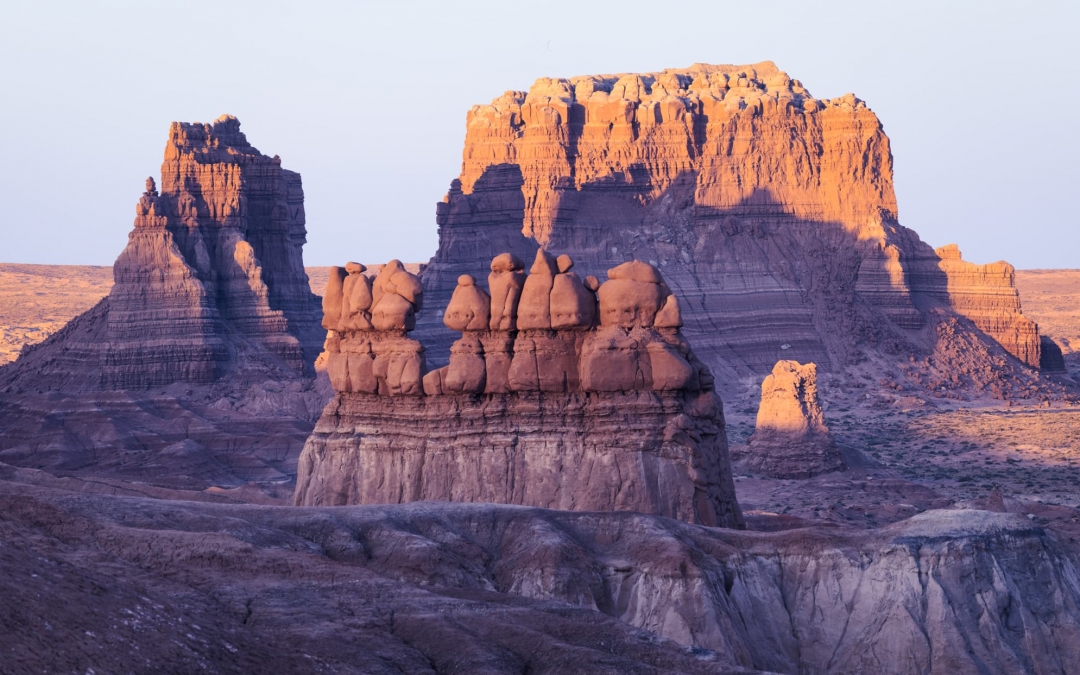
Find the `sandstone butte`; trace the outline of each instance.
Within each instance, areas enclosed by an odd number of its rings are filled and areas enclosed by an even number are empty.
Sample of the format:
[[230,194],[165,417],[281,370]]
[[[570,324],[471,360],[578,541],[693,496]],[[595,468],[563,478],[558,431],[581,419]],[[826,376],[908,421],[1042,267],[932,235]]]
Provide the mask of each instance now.
[[43,342],[26,349],[17,361],[0,369],[0,460],[68,471],[109,464],[116,473],[203,485],[287,477],[325,395],[315,390],[313,365],[325,336],[319,325],[318,297],[310,291],[301,254],[306,235],[302,185],[299,174],[282,168],[280,158],[264,156],[247,141],[236,118],[224,115],[212,124],[172,123],[161,169],[161,190],[151,177],[136,205],[134,227],[113,268],[114,283],[107,297]]
[[[833,372],[873,354],[938,355],[941,362],[967,359],[964,336],[973,334],[991,353],[1002,348],[1015,359],[1009,367],[1040,368],[1044,352],[1057,350],[1040,339],[1037,325],[1022,314],[1012,266],[1002,261],[981,266],[964,261],[955,245],[935,250],[899,223],[889,139],[876,115],[854,94],[822,101],[769,61],[751,65],[698,65],[652,73],[538,79],[528,91],[510,91],[468,112],[462,171],[437,209],[440,245],[423,277],[425,295],[439,306],[448,302],[458,278],[505,250],[528,261],[540,246],[570,253],[583,274],[595,274],[633,258],[659,267],[673,293],[684,300],[685,334],[722,385],[744,375],[766,375],[778,360],[793,359]],[[417,332],[430,342],[432,363],[444,363],[453,336],[432,314],[419,319]],[[971,372],[994,370],[987,355]],[[1060,368],[1060,356],[1048,353],[1046,365]]]
[[728,458],[722,406],[709,371],[695,356],[679,330],[682,321],[678,302],[655,267],[635,260],[609,270],[606,281],[576,275],[570,256],[553,257],[540,249],[526,275],[522,261],[507,253],[492,259],[486,290],[470,275],[462,275],[442,316],[446,328],[463,333],[453,344],[448,365],[427,371],[424,345],[408,336],[425,301],[419,279],[391,260],[372,281],[358,263],[332,268],[323,302],[328,374],[335,393],[301,454],[294,502],[306,506],[442,501],[490,502],[584,511],[637,511],[713,526],[743,527]]

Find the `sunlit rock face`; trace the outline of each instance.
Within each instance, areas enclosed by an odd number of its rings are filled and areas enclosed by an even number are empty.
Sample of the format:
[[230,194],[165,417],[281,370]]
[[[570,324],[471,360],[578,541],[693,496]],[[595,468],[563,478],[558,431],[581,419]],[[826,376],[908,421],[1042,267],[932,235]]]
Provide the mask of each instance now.
[[[539,79],[528,92],[511,91],[468,112],[462,172],[438,208],[440,247],[424,276],[425,293],[439,306],[448,301],[457,277],[505,250],[529,261],[539,245],[572,254],[582,275],[595,274],[631,259],[654,262],[684,304],[685,333],[715,373],[766,374],[781,358],[816,363],[827,372],[859,360],[864,352],[932,347],[939,311],[972,319],[974,329],[1032,368],[1040,365],[1038,327],[1021,315],[1009,265],[975,266],[933,249],[898,222],[890,143],[877,116],[855,95],[820,100],[769,61],[753,65],[699,65],[653,73]],[[419,321],[420,334],[432,337],[429,360],[443,364],[453,337],[431,315]]]
[[428,371],[424,344],[408,336],[425,301],[417,279],[392,260],[371,283],[357,264],[332,269],[324,299],[328,375],[336,393],[305,446],[299,462],[295,504],[308,506],[439,501],[491,502],[585,511],[638,511],[714,526],[741,527],[743,522],[734,491],[722,408],[711,374],[682,336],[679,302],[654,266],[635,260],[610,269],[603,284],[594,276],[578,277],[572,257],[538,250],[526,276],[524,261],[506,252],[491,260],[487,288],[472,275],[462,274],[441,317],[446,327],[461,334],[451,347],[448,365]]
[[750,438],[744,455],[748,468],[774,478],[808,478],[818,474],[845,469],[845,463],[825,421],[818,390],[816,365],[785,360],[778,362],[762,383],[761,400],[757,414],[755,433]]

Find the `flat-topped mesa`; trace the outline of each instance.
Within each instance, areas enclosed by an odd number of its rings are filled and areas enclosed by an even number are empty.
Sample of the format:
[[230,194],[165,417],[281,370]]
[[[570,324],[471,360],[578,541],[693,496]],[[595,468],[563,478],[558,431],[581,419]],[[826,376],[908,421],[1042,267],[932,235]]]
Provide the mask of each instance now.
[[162,168],[160,195],[151,177],[137,206],[135,222],[128,245],[114,264],[115,283],[108,298],[108,341],[104,349],[101,380],[106,389],[142,388],[174,382],[210,383],[222,375],[231,361],[229,341],[244,342],[238,349],[265,349],[297,372],[310,371],[323,337],[318,329],[316,297],[310,292],[301,254],[306,235],[300,175],[282,168],[279,158],[264,156],[248,143],[236,118],[224,115],[212,124],[172,123]]
[[[424,347],[405,336],[420,305],[419,282],[392,261],[367,290],[362,267],[333,268],[324,302],[327,330],[328,371],[337,395],[322,416],[300,459],[295,501],[298,505],[388,503],[422,500],[485,501],[577,510],[633,510],[713,525],[742,526],[728,460],[722,408],[709,371],[694,355],[681,333],[680,305],[655,267],[635,260],[612,268],[603,284],[594,277],[579,278],[568,255],[553,257],[539,249],[527,275],[521,259],[504,252],[491,261],[487,291],[470,275],[462,275],[442,316],[445,326],[462,334],[452,345],[449,365],[424,374]],[[398,308],[392,319],[379,325],[376,318],[381,304]],[[374,300],[385,274],[382,300]],[[392,292],[404,300],[386,300]]]
[[[1038,366],[1038,336],[1019,310],[1009,275],[991,281],[992,269],[978,279],[934,250],[898,222],[890,143],[877,116],[854,94],[822,101],[770,62],[747,65],[703,65],[650,73],[538,79],[528,92],[511,91],[468,112],[462,170],[437,210],[441,246],[422,277],[427,296],[440,306],[448,302],[459,276],[470,273],[502,250],[529,261],[539,247],[570,253],[583,277],[632,259],[654,261],[677,296],[694,302],[684,317],[686,334],[713,372],[731,375],[766,374],[779,358],[796,358],[833,372],[861,359],[863,351],[925,353],[937,338],[934,327],[954,314],[981,316],[979,329],[1028,366]],[[418,329],[433,362],[441,366],[454,336],[435,315],[420,318]]]
[[750,437],[745,457],[747,466],[753,470],[777,478],[807,478],[820,474],[847,468],[825,422],[818,394],[816,365],[784,360],[776,364],[771,374],[764,379],[754,435]]

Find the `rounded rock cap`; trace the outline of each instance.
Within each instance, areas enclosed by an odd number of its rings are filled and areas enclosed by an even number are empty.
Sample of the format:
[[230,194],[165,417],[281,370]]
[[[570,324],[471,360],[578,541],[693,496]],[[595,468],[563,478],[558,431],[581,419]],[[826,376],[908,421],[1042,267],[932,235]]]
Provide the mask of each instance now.
[[491,270],[494,272],[514,271],[523,269],[524,263],[515,256],[508,252],[502,253],[494,257],[491,263]]

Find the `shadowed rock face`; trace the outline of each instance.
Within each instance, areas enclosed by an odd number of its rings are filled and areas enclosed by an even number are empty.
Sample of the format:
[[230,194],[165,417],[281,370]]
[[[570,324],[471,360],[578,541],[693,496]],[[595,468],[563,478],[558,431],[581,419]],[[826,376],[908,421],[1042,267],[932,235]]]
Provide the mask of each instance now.
[[226,115],[211,125],[173,123],[162,167],[162,192],[158,195],[151,179],[137,207],[135,228],[114,267],[115,284],[109,294],[108,343],[104,353],[103,387],[129,390],[178,381],[210,383],[229,370],[232,334],[270,353],[299,372],[310,371],[321,344],[315,296],[309,290],[301,254],[306,235],[300,175],[283,169],[279,159],[264,156],[248,143],[236,119]]
[[[684,301],[685,333],[715,374],[765,374],[782,358],[816,363],[828,372],[859,360],[864,351],[932,351],[941,317],[959,316],[972,320],[964,329],[997,342],[1028,367],[1040,366],[1040,342],[1036,325],[1021,314],[1009,264],[979,266],[960,261],[958,251],[935,251],[898,222],[889,140],[875,114],[853,95],[821,101],[769,62],[749,66],[697,66],[654,73],[538,79],[529,92],[511,92],[469,111],[462,172],[437,210],[441,245],[424,276],[425,293],[438,306],[447,303],[457,278],[503,250],[529,261],[539,245],[572,254],[583,277],[632,259],[655,262],[673,292]],[[420,318],[419,329],[435,365],[443,364],[452,337],[430,316]]]
[[235,117],[224,116],[212,124],[173,123],[166,146],[160,193],[151,177],[137,205],[134,227],[113,269],[114,283],[106,298],[0,371],[0,455],[7,461],[63,472],[119,474],[191,487],[288,478],[304,439],[326,398],[315,386],[313,365],[323,342],[317,297],[310,290],[301,255],[306,234],[300,177],[248,144]]
[[212,124],[172,124],[163,163],[161,194],[151,177],[137,205],[135,222],[128,244],[113,266],[114,284],[103,304],[75,321],[79,324],[39,345],[1,378],[14,386],[42,390],[58,388],[134,390],[180,382],[208,384],[231,372],[249,353],[257,358],[264,354],[279,366],[310,375],[324,335],[318,325],[318,298],[310,292],[301,254],[306,235],[300,175],[283,169],[279,159],[264,156],[248,143],[234,117],[224,116]]
[[761,400],[757,415],[756,430],[749,440],[746,461],[748,468],[776,478],[807,478],[823,473],[845,469],[845,464],[826,424],[818,394],[816,364],[800,364],[794,361],[779,361],[762,383]]
[[[417,279],[393,262],[385,268],[397,270],[359,304],[345,308],[350,281],[361,275],[333,268],[324,298],[328,376],[337,394],[325,410],[300,459],[295,497],[296,505],[340,505],[423,501],[483,501],[575,510],[626,510],[657,514],[713,526],[742,527],[728,457],[722,407],[709,372],[680,333],[679,303],[654,267],[636,260],[613,268],[603,284],[593,277],[579,279],[570,256],[553,257],[539,249],[527,276],[522,261],[507,253],[493,257],[487,291],[469,274],[462,275],[442,316],[446,327],[464,333],[453,345],[448,366],[427,372],[424,345],[406,336],[421,301]],[[393,305],[401,310],[383,326],[375,319],[380,307]]]
[[91,664],[99,673],[137,671],[144,658],[159,659],[213,672],[274,669],[325,672],[703,672],[736,672],[742,667],[785,673],[1066,673],[1080,658],[1080,584],[1074,564],[1054,538],[1022,516],[981,511],[932,511],[875,531],[819,528],[763,533],[710,528],[634,513],[578,513],[486,504],[419,504],[325,509],[201,504],[66,493],[0,481],[1,593],[13,601],[0,617],[0,644],[10,665],[32,672],[82,670]]

